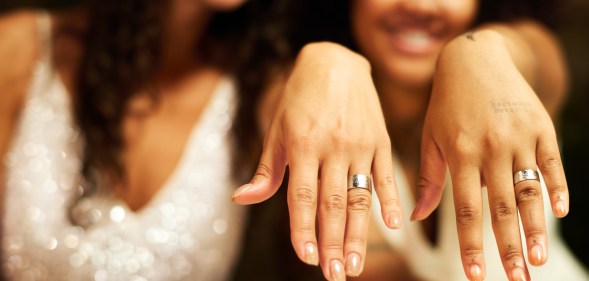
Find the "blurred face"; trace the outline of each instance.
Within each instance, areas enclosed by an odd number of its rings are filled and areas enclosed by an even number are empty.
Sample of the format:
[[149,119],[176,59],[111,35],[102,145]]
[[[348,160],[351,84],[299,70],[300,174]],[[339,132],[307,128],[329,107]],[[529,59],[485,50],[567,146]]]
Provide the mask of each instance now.
[[205,5],[214,10],[221,11],[226,11],[231,10],[237,8],[243,4],[246,0],[201,0]]
[[370,61],[377,76],[382,79],[412,87],[420,87],[430,83],[434,70],[437,57],[445,43],[466,30],[472,22],[476,14],[478,0],[352,0],[351,21],[354,39],[360,50]]

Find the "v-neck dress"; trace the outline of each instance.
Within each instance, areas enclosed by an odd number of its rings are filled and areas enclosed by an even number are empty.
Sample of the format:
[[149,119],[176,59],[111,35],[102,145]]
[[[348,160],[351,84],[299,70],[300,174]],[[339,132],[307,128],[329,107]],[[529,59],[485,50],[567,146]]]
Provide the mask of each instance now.
[[[3,160],[6,170],[5,212],[2,221],[1,261],[3,273],[8,280],[122,280],[133,281],[156,280],[227,280],[239,252],[246,210],[230,201],[231,195],[236,185],[231,176],[231,128],[236,102],[236,90],[232,79],[223,79],[216,88],[210,101],[190,134],[180,161],[158,194],[140,212],[133,212],[122,202],[114,197],[99,193],[79,200],[80,191],[85,183],[81,175],[81,151],[84,141],[80,135],[72,115],[72,102],[51,62],[50,20],[47,14],[40,14],[39,29],[42,52],[35,69],[24,108],[9,151]],[[89,225],[83,228],[72,222],[71,209],[73,201],[80,210],[74,219],[85,221]],[[144,161],[158,161],[146,155]]]

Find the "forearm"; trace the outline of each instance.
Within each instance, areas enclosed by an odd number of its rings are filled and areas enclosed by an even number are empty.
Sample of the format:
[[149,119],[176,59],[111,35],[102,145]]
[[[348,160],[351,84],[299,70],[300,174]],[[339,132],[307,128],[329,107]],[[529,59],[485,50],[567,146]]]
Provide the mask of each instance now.
[[567,74],[564,59],[556,40],[551,34],[536,23],[530,21],[510,24],[490,24],[482,26],[473,31],[460,36],[451,41],[444,49],[437,66],[465,64],[459,68],[467,67],[469,71],[479,75],[481,79],[499,80],[493,82],[509,83],[514,81],[513,77],[521,76],[538,96],[546,109],[553,118],[557,115],[566,96],[567,88]]

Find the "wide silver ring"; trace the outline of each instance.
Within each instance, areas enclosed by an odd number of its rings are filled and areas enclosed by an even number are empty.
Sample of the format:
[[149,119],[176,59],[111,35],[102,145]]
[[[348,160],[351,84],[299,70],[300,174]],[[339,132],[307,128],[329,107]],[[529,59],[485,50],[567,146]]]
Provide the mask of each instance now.
[[514,185],[516,185],[520,182],[527,180],[535,180],[540,181],[539,174],[536,170],[532,169],[524,169],[526,170],[521,170],[515,173],[514,172],[513,179]]
[[349,191],[356,188],[360,188],[368,190],[371,194],[372,190],[372,181],[370,176],[362,174],[357,174],[350,176],[348,183],[348,188],[347,190]]

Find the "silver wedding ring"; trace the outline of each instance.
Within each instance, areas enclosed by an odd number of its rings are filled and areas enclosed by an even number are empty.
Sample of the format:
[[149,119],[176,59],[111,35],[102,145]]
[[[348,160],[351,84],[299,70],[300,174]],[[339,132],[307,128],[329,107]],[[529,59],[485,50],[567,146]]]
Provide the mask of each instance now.
[[360,188],[368,190],[371,194],[372,190],[372,181],[370,176],[362,174],[357,174],[350,176],[348,183],[348,188],[347,190],[349,191],[356,188]]
[[539,174],[536,170],[532,169],[524,169],[526,170],[521,170],[517,172],[513,175],[513,179],[514,185],[516,185],[520,182],[527,180],[535,180],[539,181]]

